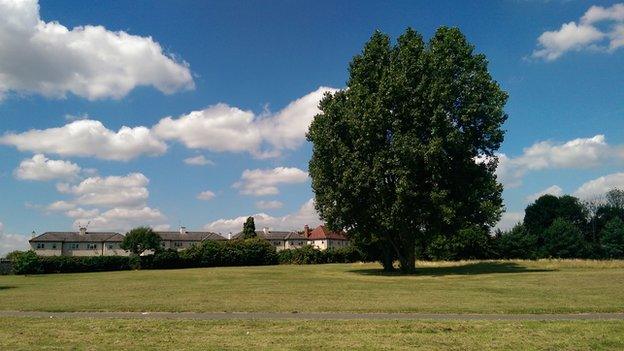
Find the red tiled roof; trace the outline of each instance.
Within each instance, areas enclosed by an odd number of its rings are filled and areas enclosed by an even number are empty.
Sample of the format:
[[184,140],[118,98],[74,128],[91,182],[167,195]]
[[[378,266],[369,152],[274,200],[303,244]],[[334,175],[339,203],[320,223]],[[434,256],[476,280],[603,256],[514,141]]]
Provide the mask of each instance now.
[[321,225],[316,228],[310,232],[310,237],[309,235],[308,239],[313,240],[327,239],[338,240],[348,240],[344,234],[345,233],[335,232],[331,231],[324,226],[325,225]]

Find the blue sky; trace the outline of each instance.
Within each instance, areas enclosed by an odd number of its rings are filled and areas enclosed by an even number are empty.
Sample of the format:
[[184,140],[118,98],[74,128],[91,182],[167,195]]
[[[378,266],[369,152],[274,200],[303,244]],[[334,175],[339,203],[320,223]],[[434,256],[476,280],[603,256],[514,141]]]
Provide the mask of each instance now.
[[[624,159],[624,88],[624,5],[611,1],[398,1],[388,2],[354,1],[338,3],[334,1],[217,1],[89,1],[0,1],[0,46],[0,223],[0,252],[22,246],[31,231],[71,230],[91,220],[90,228],[122,230],[140,223],[175,229],[178,225],[224,232],[238,230],[242,216],[259,213],[258,224],[286,230],[318,223],[311,204],[312,192],[306,174],[310,148],[303,136],[321,92],[344,87],[349,62],[376,28],[396,38],[408,25],[429,38],[438,26],[458,26],[476,47],[489,58],[491,74],[510,95],[499,176],[505,186],[504,198],[508,210],[501,227],[521,219],[521,212],[534,193],[546,192],[590,197],[616,186],[624,186],[622,166]],[[188,165],[184,160],[193,158],[203,164]]]

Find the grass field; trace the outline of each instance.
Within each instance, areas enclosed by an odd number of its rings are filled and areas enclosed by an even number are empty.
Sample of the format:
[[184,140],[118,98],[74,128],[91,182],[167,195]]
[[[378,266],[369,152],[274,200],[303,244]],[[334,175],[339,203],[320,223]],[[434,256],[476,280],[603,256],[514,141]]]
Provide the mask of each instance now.
[[600,321],[534,322],[488,322],[482,321],[460,322],[396,321],[224,321],[116,320],[20,318],[0,319],[0,350],[29,350],[36,349],[65,350],[69,349],[108,350],[182,349],[189,350],[256,350],[260,349],[283,350],[510,350],[624,350],[624,323]]
[[377,264],[341,264],[323,265],[211,268],[176,270],[157,270],[23,276],[0,276],[0,310],[81,311],[292,311],[327,312],[331,311],[382,312],[477,313],[558,313],[581,312],[624,312],[624,261],[547,261],[500,261],[444,263],[418,263],[418,273],[410,276],[382,275]]

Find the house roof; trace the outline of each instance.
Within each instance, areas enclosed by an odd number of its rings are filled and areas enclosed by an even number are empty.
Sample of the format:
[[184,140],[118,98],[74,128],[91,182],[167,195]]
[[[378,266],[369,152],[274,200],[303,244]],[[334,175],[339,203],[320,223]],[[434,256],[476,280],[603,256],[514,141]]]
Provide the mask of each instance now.
[[348,240],[344,234],[345,233],[331,231],[323,225],[321,225],[316,228],[310,232],[308,239],[313,240],[320,240],[324,239],[337,240]]
[[225,238],[218,234],[211,232],[201,232],[189,231],[183,234],[178,231],[156,231],[155,233],[159,235],[162,240],[173,241],[192,241],[215,240],[226,240]]
[[125,238],[121,234],[113,232],[86,232],[84,235],[77,232],[46,232],[29,240],[29,242],[121,242]]

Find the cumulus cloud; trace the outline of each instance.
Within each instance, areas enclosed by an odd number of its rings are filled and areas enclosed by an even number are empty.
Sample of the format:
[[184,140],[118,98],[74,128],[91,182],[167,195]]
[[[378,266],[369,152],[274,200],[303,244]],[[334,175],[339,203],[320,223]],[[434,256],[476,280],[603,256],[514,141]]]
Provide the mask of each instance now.
[[272,209],[278,209],[282,207],[283,207],[283,203],[279,201],[275,200],[267,201],[261,200],[263,201],[257,201],[255,205],[256,205],[256,207],[263,210]]
[[46,181],[56,179],[71,179],[77,177],[81,169],[78,165],[68,161],[58,160],[53,160],[49,159],[42,154],[35,154],[32,158],[23,160],[17,169],[15,169],[14,174],[17,179],[26,180]]
[[506,230],[510,229],[519,223],[523,221],[524,217],[524,212],[506,212],[502,214],[502,215],[500,220],[495,227],[495,229]]
[[212,199],[217,195],[213,192],[208,190],[202,192],[197,195],[197,199],[207,201]]
[[204,155],[200,155],[192,157],[191,157],[184,159],[184,163],[188,165],[196,166],[211,165],[215,165],[215,163],[211,160],[207,159]]
[[57,190],[62,193],[74,195],[76,198],[71,202],[81,206],[88,205],[111,207],[123,206],[124,207],[139,206],[144,205],[149,195],[149,192],[146,187],[150,180],[141,173],[132,173],[125,176],[91,177],[85,179],[76,185],[72,185],[65,183],[61,183],[57,185]]
[[194,85],[188,64],[163,51],[162,47],[150,37],[143,37],[129,34],[123,31],[111,31],[102,26],[85,25],[70,29],[57,22],[45,22],[41,20],[38,1],[34,0],[0,0],[0,95],[12,91],[20,93],[37,93],[48,97],[61,98],[70,93],[92,100],[106,98],[120,98],[126,95],[137,86],[151,86],[167,94],[184,89],[192,89]]
[[233,187],[239,190],[240,194],[256,196],[274,195],[279,193],[278,185],[283,184],[289,184],[302,183],[308,180],[308,173],[298,168],[278,167],[273,169],[264,169],[244,170],[239,181],[234,183]]
[[192,149],[204,149],[216,152],[247,152],[259,158],[277,157],[283,149],[294,149],[300,146],[305,140],[305,135],[314,116],[319,113],[318,104],[324,93],[337,91],[333,88],[322,87],[292,102],[282,110],[274,114],[268,113],[259,116],[250,111],[247,111],[221,103],[199,111],[195,111],[177,118],[167,117],[160,120],[153,128],[154,133],[165,140],[175,140]]
[[77,120],[61,127],[38,130],[34,129],[21,133],[7,133],[0,138],[0,144],[11,145],[22,151],[41,152],[57,154],[63,156],[90,156],[102,159],[127,161],[143,154],[152,155],[159,155],[167,151],[167,145],[156,138],[148,128],[142,126],[133,128],[124,126],[115,132],[106,128],[100,121],[92,120]]
[[162,221],[167,219],[159,210],[145,206],[136,208],[113,208],[102,213],[85,213],[85,216],[77,217],[74,222],[74,226],[78,226],[81,224],[89,223],[89,230],[101,230],[125,232],[134,227],[143,225],[163,227]]
[[[303,230],[304,225],[308,224],[310,227],[314,227],[322,223],[315,209],[313,198],[304,203],[297,212],[280,217],[274,217],[265,213],[259,213],[252,215],[257,229],[266,227],[272,230]],[[224,233],[236,233],[241,231],[244,223],[248,215],[233,218],[216,220],[204,226],[204,229],[215,232]]]
[[609,7],[595,6],[590,7],[581,18],[579,23],[573,22],[565,23],[557,30],[544,32],[538,38],[538,48],[533,52],[532,57],[552,61],[557,59],[567,52],[574,51],[589,50],[611,52],[623,46],[624,46],[624,3],[619,3]]
[[553,185],[543,190],[533,194],[529,195],[525,198],[526,202],[529,203],[534,201],[541,197],[541,196],[546,195],[562,196],[563,194],[563,189],[557,185]]
[[624,173],[614,173],[594,179],[583,184],[574,192],[574,196],[583,199],[591,199],[595,198],[604,194],[610,190],[616,188],[624,189]]
[[12,251],[19,250],[24,250],[28,249],[28,237],[23,235],[16,234],[12,234],[4,233],[4,226],[2,222],[0,222],[0,257],[2,257],[8,253]]
[[62,201],[55,201],[44,208],[48,211],[54,212],[59,211],[66,211],[71,210],[76,208],[76,205],[73,203],[60,200]]
[[550,141],[544,141],[538,142],[523,150],[523,154],[517,157],[510,157],[500,153],[497,171],[498,178],[507,187],[511,188],[521,186],[524,175],[529,172],[550,169],[572,169],[595,168],[613,162],[624,160],[624,147],[620,145],[613,146],[608,144],[604,135],[597,135],[590,138],[580,138],[561,143]]

